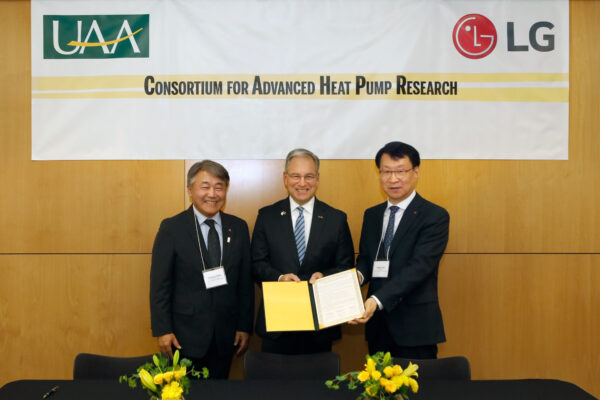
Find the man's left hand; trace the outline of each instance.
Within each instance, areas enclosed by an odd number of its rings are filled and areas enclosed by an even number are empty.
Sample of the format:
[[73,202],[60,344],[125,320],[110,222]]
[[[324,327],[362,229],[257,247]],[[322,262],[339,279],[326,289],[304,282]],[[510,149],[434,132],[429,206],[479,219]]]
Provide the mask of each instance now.
[[310,284],[314,284],[316,281],[316,280],[324,277],[323,273],[319,272],[314,272],[316,273],[313,273],[309,281]]
[[362,317],[354,319],[355,320],[348,321],[348,324],[352,325],[356,325],[360,323],[364,324],[365,323],[371,318],[378,307],[377,302],[371,297],[370,297],[365,301],[364,305],[365,311]]
[[236,331],[235,335],[234,346],[238,346],[238,348],[236,352],[236,356],[239,356],[247,349],[249,341],[249,336],[248,332]]

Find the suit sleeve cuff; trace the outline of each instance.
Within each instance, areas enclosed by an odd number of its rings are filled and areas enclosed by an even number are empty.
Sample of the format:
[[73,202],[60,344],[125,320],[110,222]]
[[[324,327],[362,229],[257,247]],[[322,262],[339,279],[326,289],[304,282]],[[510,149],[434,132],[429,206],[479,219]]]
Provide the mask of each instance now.
[[372,295],[371,298],[373,298],[376,302],[378,306],[378,310],[383,310],[383,306],[379,299],[376,296]]
[[364,275],[358,270],[357,269],[358,276],[359,274],[360,285],[362,286],[364,282]]

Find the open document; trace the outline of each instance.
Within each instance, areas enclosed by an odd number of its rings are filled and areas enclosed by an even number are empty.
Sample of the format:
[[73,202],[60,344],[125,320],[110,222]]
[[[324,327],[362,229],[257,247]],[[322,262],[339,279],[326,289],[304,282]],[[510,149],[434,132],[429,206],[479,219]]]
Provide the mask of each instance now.
[[262,282],[267,331],[307,331],[318,330],[343,323],[363,315],[364,311],[364,305],[355,268],[318,279],[313,286],[306,281],[298,282]]

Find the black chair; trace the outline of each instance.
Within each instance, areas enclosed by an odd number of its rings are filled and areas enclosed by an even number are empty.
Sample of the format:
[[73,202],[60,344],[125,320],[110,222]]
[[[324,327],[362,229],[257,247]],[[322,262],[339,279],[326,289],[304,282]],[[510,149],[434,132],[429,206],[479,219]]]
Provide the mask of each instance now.
[[416,359],[394,358],[393,360],[395,364],[399,364],[402,368],[408,367],[409,361],[419,366],[418,372],[419,376],[419,379],[432,379],[455,380],[471,380],[470,366],[469,361],[464,356],[455,356],[453,357],[435,359]]
[[264,379],[306,379],[325,380],[333,378],[339,374],[339,356],[333,352],[327,352],[310,354],[294,355],[287,355],[277,354],[248,350],[245,355],[243,364],[245,379],[253,380]]
[[85,353],[81,353],[76,356],[74,361],[73,376],[73,380],[88,379],[116,379],[122,375],[129,375],[135,373],[140,366],[148,362],[152,362],[152,355],[148,355],[136,357],[114,357]]

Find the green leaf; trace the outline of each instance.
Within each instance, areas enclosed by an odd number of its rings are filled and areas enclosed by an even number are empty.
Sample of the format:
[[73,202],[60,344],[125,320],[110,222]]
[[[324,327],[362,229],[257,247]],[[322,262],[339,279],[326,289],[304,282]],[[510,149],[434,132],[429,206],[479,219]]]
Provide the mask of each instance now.
[[184,358],[180,360],[180,364],[181,366],[185,366],[187,369],[191,369],[189,368],[192,367],[192,364],[191,360],[187,359],[188,358]]
[[177,366],[178,362],[179,362],[179,358],[180,354],[179,355],[179,350],[176,350],[174,354],[173,361],[173,367]]

